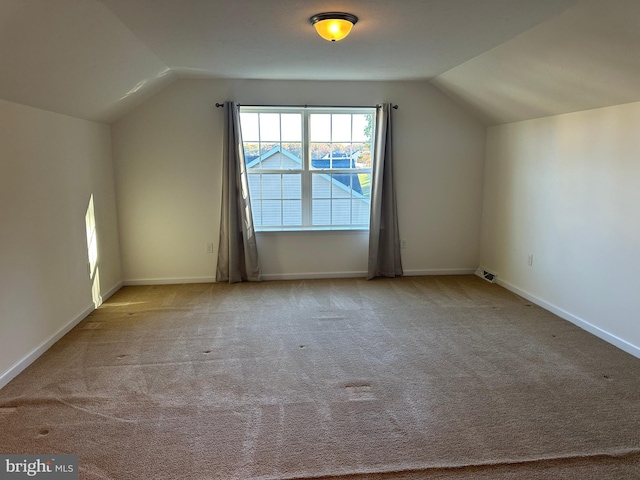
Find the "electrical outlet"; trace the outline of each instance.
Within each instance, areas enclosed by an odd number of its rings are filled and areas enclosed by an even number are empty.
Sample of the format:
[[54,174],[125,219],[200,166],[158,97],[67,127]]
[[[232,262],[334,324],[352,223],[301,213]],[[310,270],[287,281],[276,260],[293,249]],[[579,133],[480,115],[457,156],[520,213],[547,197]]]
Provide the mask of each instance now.
[[406,241],[407,240],[403,239],[401,241],[401,249],[405,249],[406,247]]
[[527,261],[527,265],[531,267],[532,265],[533,267],[533,254],[529,254],[528,257]]
[[206,252],[210,254],[214,253],[214,244],[212,243],[207,243]]

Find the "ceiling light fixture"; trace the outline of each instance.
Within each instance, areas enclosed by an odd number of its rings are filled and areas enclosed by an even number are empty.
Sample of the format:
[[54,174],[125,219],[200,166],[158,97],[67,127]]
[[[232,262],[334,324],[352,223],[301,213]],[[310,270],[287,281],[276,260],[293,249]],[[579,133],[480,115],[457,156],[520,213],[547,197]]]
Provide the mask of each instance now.
[[315,15],[310,18],[310,22],[315,28],[319,35],[326,40],[334,42],[341,40],[349,34],[352,28],[357,23],[358,18],[352,14],[335,12],[328,13],[322,13]]

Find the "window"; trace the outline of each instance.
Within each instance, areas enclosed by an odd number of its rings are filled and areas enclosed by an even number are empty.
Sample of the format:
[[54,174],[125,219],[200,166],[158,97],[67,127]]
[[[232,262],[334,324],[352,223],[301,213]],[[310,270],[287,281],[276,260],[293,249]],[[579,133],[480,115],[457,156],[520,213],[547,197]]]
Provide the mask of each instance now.
[[375,108],[341,109],[265,107],[241,107],[240,111],[244,151],[249,183],[254,224],[258,231],[285,230],[367,229],[369,225],[370,196]]

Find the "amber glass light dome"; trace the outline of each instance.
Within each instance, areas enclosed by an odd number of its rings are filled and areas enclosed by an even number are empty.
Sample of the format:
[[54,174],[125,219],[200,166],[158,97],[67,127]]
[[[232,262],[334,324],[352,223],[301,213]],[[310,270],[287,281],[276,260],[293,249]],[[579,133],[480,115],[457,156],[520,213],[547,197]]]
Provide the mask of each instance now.
[[317,14],[310,18],[310,21],[320,36],[326,40],[331,41],[338,41],[343,39],[349,34],[354,24],[358,21],[357,17],[351,14],[335,12]]

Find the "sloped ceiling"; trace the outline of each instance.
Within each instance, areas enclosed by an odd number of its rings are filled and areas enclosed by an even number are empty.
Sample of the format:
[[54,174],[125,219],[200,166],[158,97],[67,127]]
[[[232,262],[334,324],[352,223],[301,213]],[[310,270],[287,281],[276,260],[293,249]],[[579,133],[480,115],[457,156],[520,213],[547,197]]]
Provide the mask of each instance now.
[[0,98],[6,100],[90,120],[108,122],[171,81],[171,70],[154,54],[102,4],[94,0],[0,0]]
[[578,3],[564,12],[505,43],[462,64],[433,79],[432,83],[456,100],[466,106],[488,125],[499,124],[632,102],[640,100],[640,0],[586,0]]
[[[639,0],[405,0],[393,2],[384,0],[103,0],[1,0],[0,11],[0,98],[86,119],[110,123],[179,77],[278,79],[373,80],[418,79],[430,80],[489,124],[640,100],[640,85],[633,85],[639,71]],[[347,11],[360,17],[351,36],[343,42],[328,43],[316,36],[308,20],[311,15],[325,11]]]

